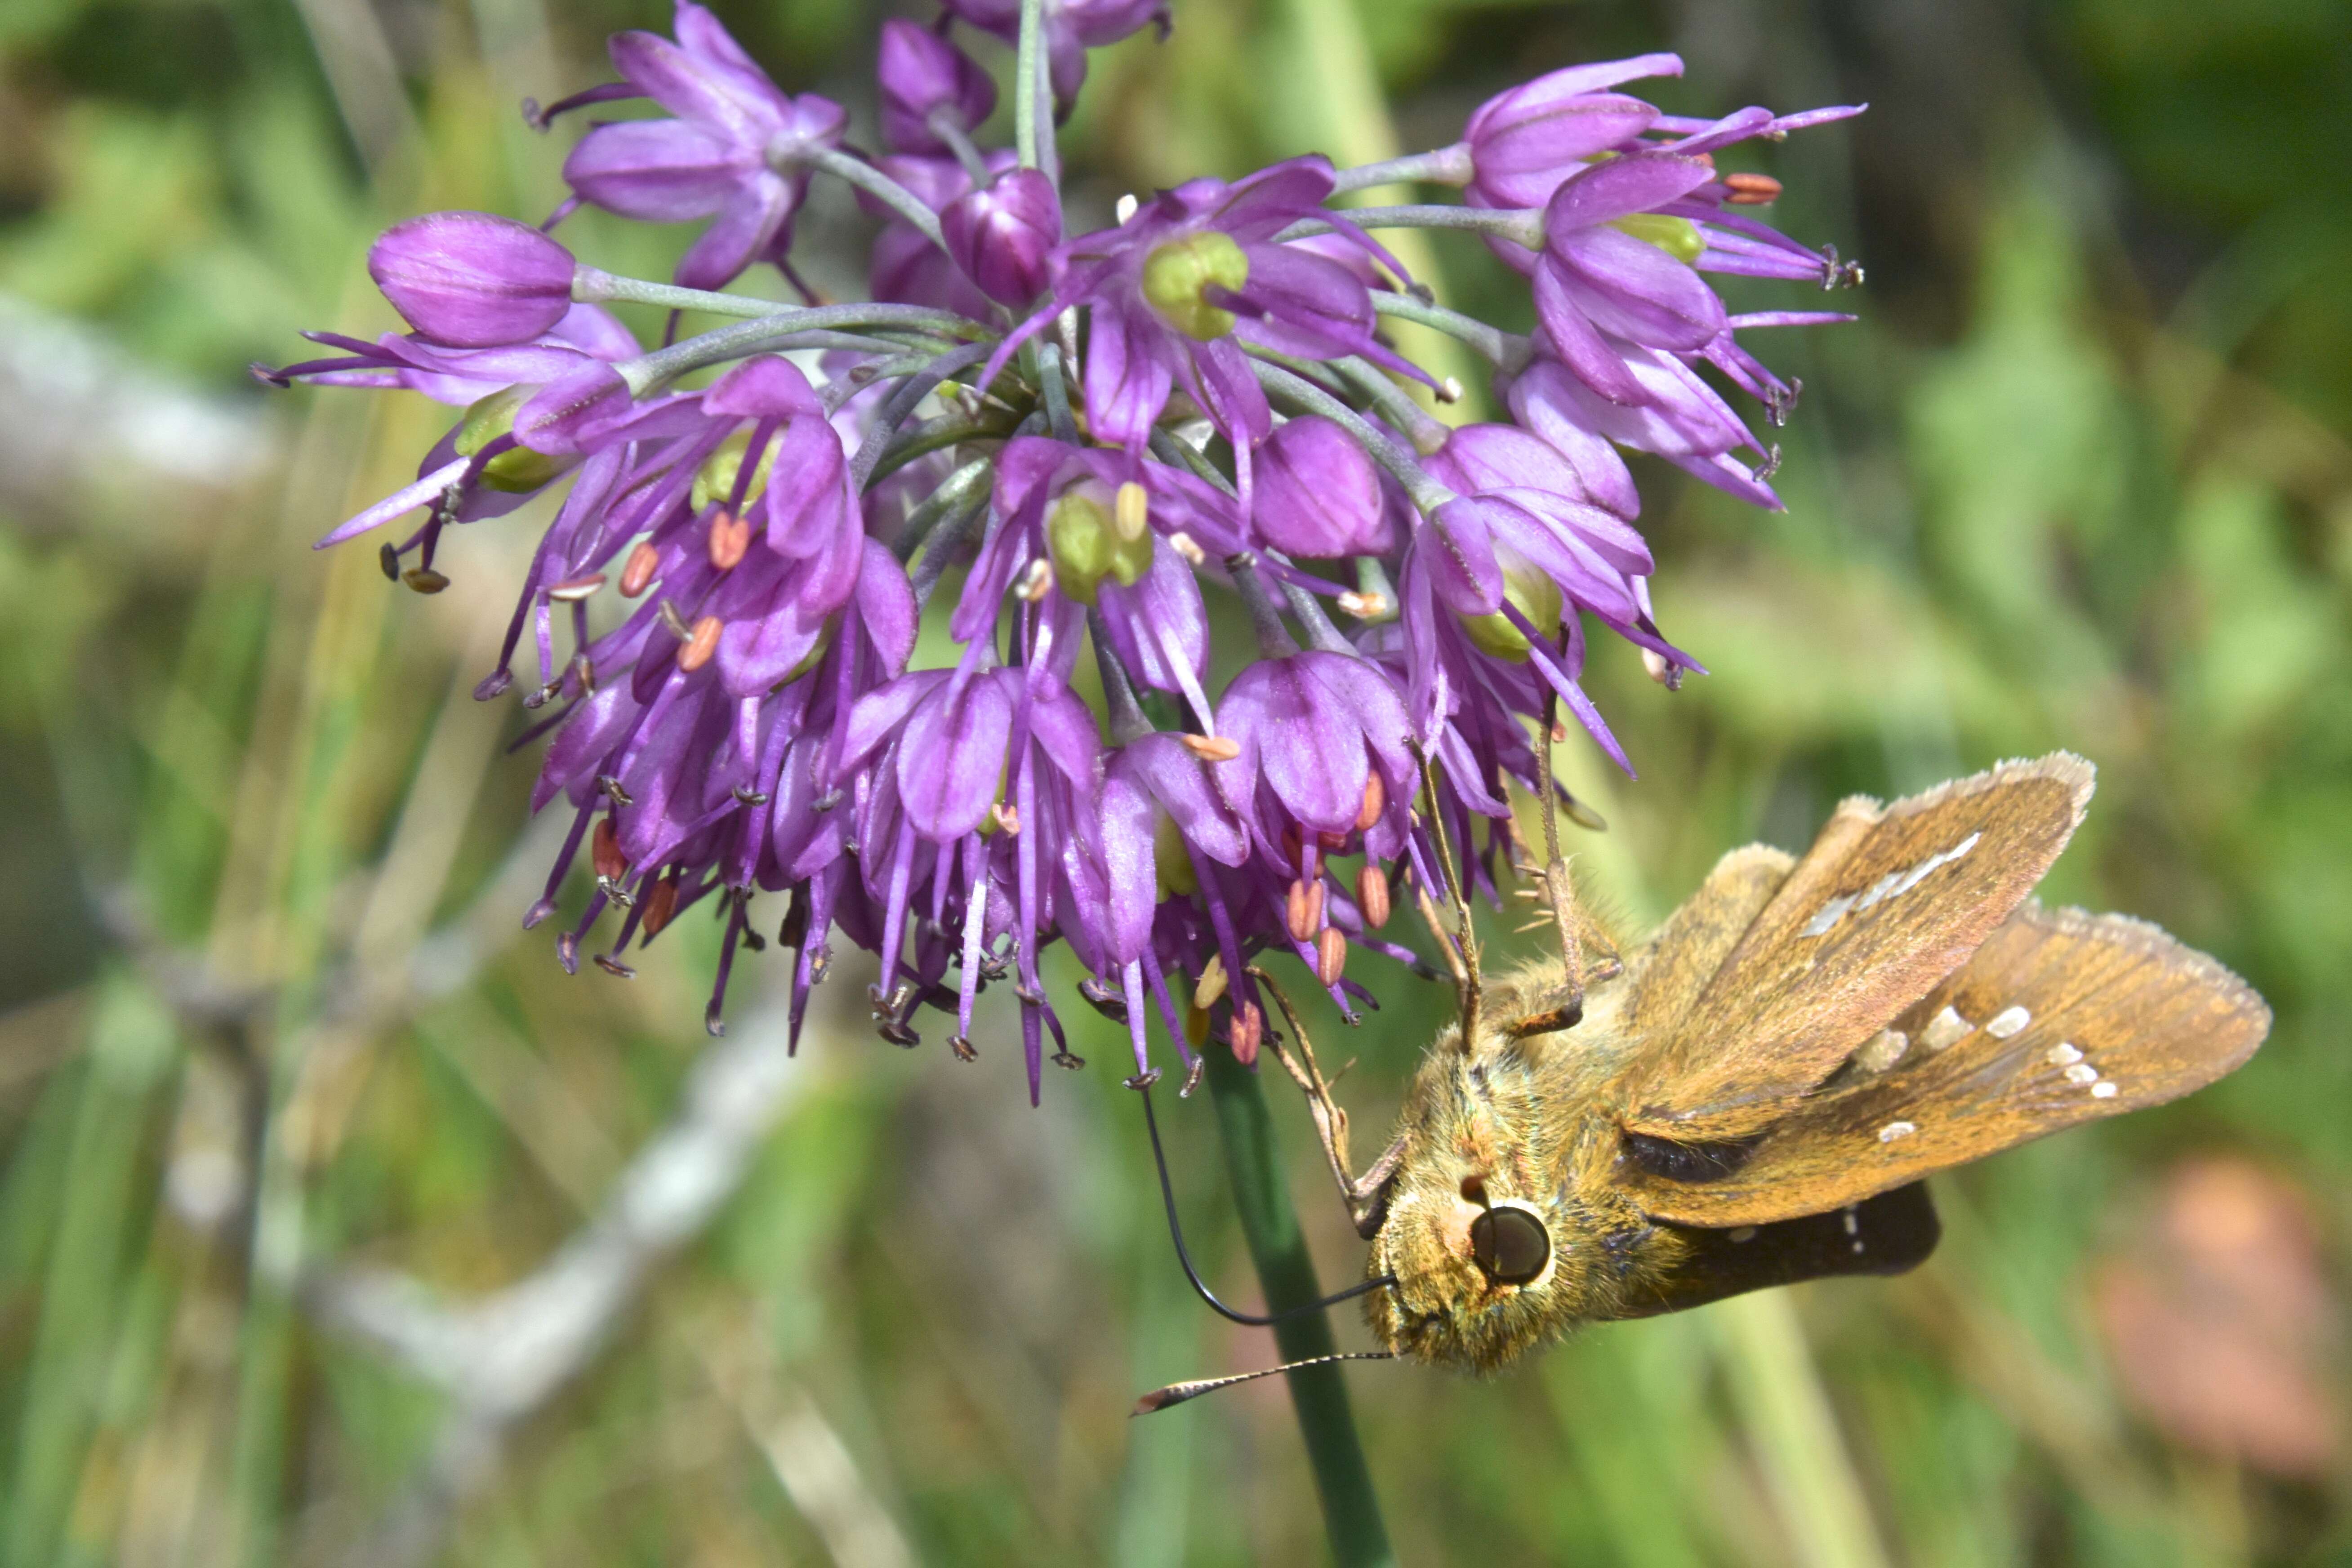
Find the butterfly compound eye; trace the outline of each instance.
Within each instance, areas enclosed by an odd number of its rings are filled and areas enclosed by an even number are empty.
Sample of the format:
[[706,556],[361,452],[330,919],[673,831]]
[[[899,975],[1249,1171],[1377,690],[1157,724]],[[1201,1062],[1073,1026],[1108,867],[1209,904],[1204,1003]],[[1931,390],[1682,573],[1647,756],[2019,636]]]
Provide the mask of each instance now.
[[1540,1218],[1527,1209],[1510,1205],[1488,1208],[1471,1223],[1470,1235],[1473,1261],[1497,1284],[1523,1285],[1541,1276],[1550,1258],[1551,1245],[1548,1231]]

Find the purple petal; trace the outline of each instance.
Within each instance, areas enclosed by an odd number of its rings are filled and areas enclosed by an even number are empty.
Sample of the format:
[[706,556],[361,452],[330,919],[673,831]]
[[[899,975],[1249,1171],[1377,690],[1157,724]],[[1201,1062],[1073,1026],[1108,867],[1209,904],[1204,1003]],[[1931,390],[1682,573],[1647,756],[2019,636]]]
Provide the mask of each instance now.
[[460,458],[428,473],[336,527],[315,543],[314,548],[325,548],[349,540],[409,510],[436,500],[448,487],[462,476],[471,460]]
[[709,414],[734,417],[787,419],[799,414],[823,417],[824,407],[803,374],[793,363],[778,355],[764,354],[744,361],[729,370],[701,395],[701,407]]
[[1169,331],[1146,318],[1139,303],[1128,311],[1099,307],[1095,310],[1084,372],[1086,404],[1090,426],[1096,437],[1133,447],[1143,445],[1165,406],[1173,384],[1171,371],[1160,349]]
[[[1199,585],[1190,566],[1172,547],[1157,544],[1148,572],[1130,588],[1108,576],[1097,585],[1097,601],[1106,630],[1123,665],[1136,679],[1150,689],[1173,693],[1197,688],[1206,673],[1211,634]],[[1182,663],[1181,669],[1171,662],[1167,647],[1172,642]]]
[[1130,773],[1147,785],[1161,809],[1167,812],[1189,844],[1209,858],[1229,867],[1240,867],[1249,856],[1248,838],[1208,778],[1210,766],[1171,735],[1157,732],[1128,743],[1112,764],[1113,774]]
[[1563,68],[1544,75],[1487,100],[1471,114],[1465,135],[1475,138],[1486,131],[1496,117],[1554,103],[1643,78],[1683,76],[1684,63],[1679,56],[1672,53],[1655,53],[1612,61],[1590,63]]
[[[608,55],[620,74],[672,113],[699,123],[737,146],[757,151],[786,127],[792,104],[729,39],[729,56],[700,58],[654,34],[632,30],[614,35],[608,42]],[[726,37],[713,18],[710,30]]]
[[1255,662],[1237,676],[1220,704],[1220,713],[1230,731],[1245,747],[1243,762],[1255,761],[1255,772],[1301,826],[1323,831],[1347,831],[1360,812],[1370,767],[1361,731],[1347,705],[1304,662],[1303,655]]
[[1437,595],[1457,612],[1473,615],[1494,613],[1503,597],[1503,574],[1493,551],[1488,508],[1475,497],[1459,497],[1438,507],[1429,519],[1431,526],[1421,532],[1415,548]]
[[1013,710],[1003,683],[984,677],[940,689],[908,721],[905,735],[898,745],[895,767],[900,796],[918,832],[934,842],[948,841],[977,829],[998,796]]
[[1697,350],[1726,330],[1727,314],[1713,289],[1699,274],[1655,246],[1605,227],[1580,234],[1547,256],[1548,268],[1557,268],[1585,314],[1601,331],[1654,347],[1673,350]]
[[654,222],[685,221],[710,215],[727,202],[759,168],[742,149],[683,121],[625,121],[596,127],[575,146],[563,166],[563,177],[583,198],[621,216]]
[[828,422],[813,415],[792,418],[779,436],[772,475],[765,495],[767,516],[766,538],[769,548],[790,559],[805,559],[847,548],[859,530],[860,518],[848,488],[846,468],[838,436]]
[[1699,159],[1647,153],[1611,159],[1567,180],[1552,195],[1546,207],[1545,228],[1553,242],[1612,220],[1658,208],[1717,177],[1712,166]]
[[1361,447],[1339,425],[1319,416],[1295,417],[1276,429],[1255,457],[1254,517],[1259,539],[1294,556],[1315,558],[1388,553],[1395,544],[1379,469]]
[[1537,267],[1533,280],[1534,301],[1545,331],[1566,366],[1586,385],[1612,403],[1635,405],[1644,400],[1644,391],[1627,365],[1625,354],[1604,340],[1590,321],[1556,258],[1547,254]]
[[682,256],[672,276],[679,287],[716,290],[734,279],[771,247],[795,208],[793,184],[771,173],[755,174],[720,206],[713,222]]
[[886,670],[893,677],[903,669],[913,650],[919,634],[920,616],[907,574],[888,549],[877,540],[866,540],[856,590],[857,613],[862,626]]

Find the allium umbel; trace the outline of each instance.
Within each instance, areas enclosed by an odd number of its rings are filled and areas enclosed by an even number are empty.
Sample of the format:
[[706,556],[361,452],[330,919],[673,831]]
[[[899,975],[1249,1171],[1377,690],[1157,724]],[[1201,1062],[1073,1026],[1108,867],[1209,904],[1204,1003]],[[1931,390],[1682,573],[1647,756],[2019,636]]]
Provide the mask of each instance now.
[[[1201,178],[1124,208],[1113,226],[1066,237],[1051,116],[1084,79],[1086,51],[1166,16],[1158,0],[1046,0],[1036,77],[1015,87],[1016,149],[980,146],[995,92],[952,28],[1017,37],[1012,0],[952,0],[938,28],[887,23],[879,58],[880,153],[860,151],[838,105],[782,92],[701,6],[679,4],[672,39],[628,32],[611,47],[621,79],[551,110],[646,97],[667,114],[590,127],[565,164],[574,195],[541,229],[483,213],[432,214],[395,226],[370,253],[370,272],[414,331],[372,342],[312,333],[333,355],[261,373],[272,381],[418,391],[461,412],[407,486],[328,533],[329,544],[419,513],[382,552],[387,574],[425,592],[446,585],[447,531],[552,499],[484,700],[516,691],[548,743],[533,807],[569,814],[568,839],[526,924],[558,917],[558,957],[628,975],[627,953],[707,902],[726,933],[708,1015],[715,1032],[739,949],[792,948],[794,1027],[840,937],[882,956],[872,1007],[883,1037],[913,1047],[922,1007],[952,1014],[955,1054],[974,1057],[974,1000],[992,982],[1015,989],[1033,1099],[1047,1056],[1074,1066],[1039,955],[1058,938],[1091,974],[1079,994],[1128,1024],[1138,1075],[1155,1074],[1154,1015],[1186,1068],[1206,1037],[1252,1057],[1266,1016],[1248,965],[1266,952],[1297,956],[1344,1010],[1365,990],[1348,970],[1358,951],[1415,962],[1382,932],[1393,909],[1439,887],[1439,827],[1483,890],[1513,848],[1508,790],[1555,791],[1538,728],[1563,704],[1612,757],[1627,759],[1580,684],[1589,624],[1631,640],[1670,684],[1698,667],[1654,622],[1636,489],[1620,448],[1651,452],[1765,507],[1771,458],[1731,400],[1755,397],[1777,424],[1796,395],[1737,341],[1743,330],[1844,320],[1822,311],[1727,312],[1707,273],[1847,285],[1859,270],[1787,239],[1752,216],[1778,184],[1716,166],[1723,148],[1855,111],[1682,121],[1618,89],[1682,68],[1667,54],[1558,71],[1481,105],[1455,145],[1358,170],[1298,157],[1230,183]],[[793,283],[792,218],[814,177],[844,179],[877,220],[871,302],[793,307],[709,290],[764,261]],[[1528,279],[1538,331],[1520,339],[1433,304],[1373,235],[1398,226],[1471,228]],[[1387,314],[1448,330],[1491,360],[1504,422],[1447,429],[1407,395],[1432,378],[1390,346]],[[551,233],[581,201],[647,222],[709,220],[668,285],[582,266]],[[733,320],[648,352],[604,307],[612,303]],[[1463,188],[1465,205],[1335,210],[1335,195],[1402,179]],[[1237,595],[1255,657],[1216,690],[1209,594]]]

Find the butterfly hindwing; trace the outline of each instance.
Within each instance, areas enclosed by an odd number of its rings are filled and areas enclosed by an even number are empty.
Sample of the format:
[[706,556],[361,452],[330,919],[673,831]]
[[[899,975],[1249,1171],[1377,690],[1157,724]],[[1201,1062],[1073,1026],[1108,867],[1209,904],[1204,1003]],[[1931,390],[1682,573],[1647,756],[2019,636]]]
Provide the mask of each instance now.
[[2261,997],[2224,966],[2141,921],[2027,905],[2014,912],[1961,968],[1906,1010],[1836,1078],[1754,1139],[1734,1171],[1701,1183],[1663,1179],[1638,1166],[1627,1179],[1643,1210],[1661,1219],[1706,1226],[1751,1226],[1855,1202],[2083,1121],[2169,1101],[2220,1078],[2247,1059],[2267,1033],[2271,1016]]
[[1643,1317],[1684,1310],[1753,1290],[1833,1276],[1902,1273],[1924,1261],[1939,1239],[1940,1228],[1924,1183],[1913,1183],[1835,1211],[1729,1229],[1681,1229],[1686,1248],[1681,1260],[1654,1289],[1620,1308],[1619,1317]]
[[[2062,752],[2033,762],[2014,762],[1883,807],[1865,797],[1846,801],[1673,1017],[1642,1005],[1643,1043],[1611,1094],[1628,1130],[1658,1138],[1709,1143],[1749,1138],[1771,1125],[1897,1014],[1961,964],[2037,884],[2079,823],[2092,789],[2092,768],[2081,759]],[[1661,973],[1683,971],[1662,954]]]

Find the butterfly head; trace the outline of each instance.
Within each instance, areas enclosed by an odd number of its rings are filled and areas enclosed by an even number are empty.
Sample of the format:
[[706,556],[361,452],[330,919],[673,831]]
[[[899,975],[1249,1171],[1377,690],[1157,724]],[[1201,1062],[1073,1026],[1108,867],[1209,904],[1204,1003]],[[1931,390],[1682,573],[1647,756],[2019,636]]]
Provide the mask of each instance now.
[[1478,1372],[1496,1370],[1588,1315],[1588,1305],[1619,1268],[1621,1217],[1594,1208],[1566,1189],[1538,1192],[1513,1179],[1508,1163],[1491,1163],[1460,1149],[1403,1168],[1368,1263],[1372,1275],[1392,1274],[1396,1284],[1366,1298],[1370,1327],[1383,1345],[1399,1355]]

